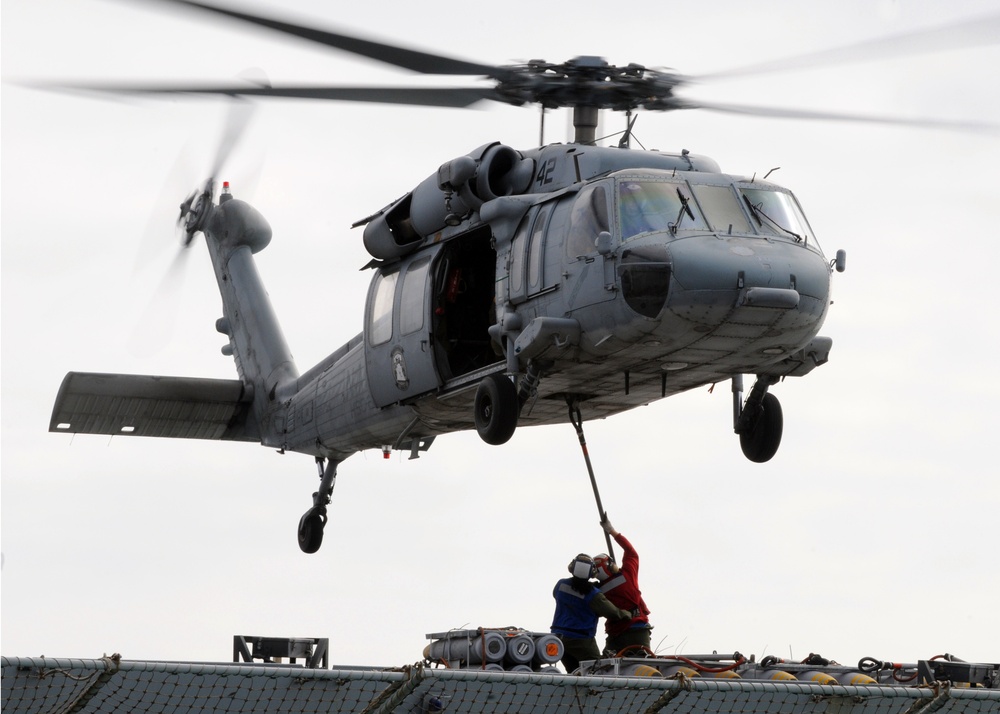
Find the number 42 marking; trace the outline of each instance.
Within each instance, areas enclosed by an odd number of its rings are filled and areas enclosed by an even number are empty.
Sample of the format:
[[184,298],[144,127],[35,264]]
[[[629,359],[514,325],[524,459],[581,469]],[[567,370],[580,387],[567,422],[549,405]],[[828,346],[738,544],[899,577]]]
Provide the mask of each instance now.
[[553,183],[553,175],[556,163],[556,158],[551,158],[540,164],[535,180],[538,185],[543,185]]

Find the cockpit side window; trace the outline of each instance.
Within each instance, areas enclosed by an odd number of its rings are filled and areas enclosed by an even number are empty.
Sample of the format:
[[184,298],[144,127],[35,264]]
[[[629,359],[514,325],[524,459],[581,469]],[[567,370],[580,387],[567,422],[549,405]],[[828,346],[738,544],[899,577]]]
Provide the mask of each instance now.
[[601,231],[610,231],[608,203],[608,193],[605,185],[601,183],[583,189],[577,196],[572,209],[568,234],[566,242],[566,255],[570,258],[596,253],[596,240]]
[[[512,303],[521,302],[544,289],[545,268],[543,263],[548,237],[546,232],[554,203],[544,204],[533,216],[530,212],[520,224],[512,241],[509,264],[508,297]],[[549,276],[550,283],[555,280]]]
[[689,198],[687,184],[658,181],[645,181],[621,180],[618,186],[619,219],[623,240],[646,233],[672,230],[675,225],[677,230],[705,229],[706,225],[694,202],[689,200],[688,205],[694,218],[684,210],[684,200]]
[[529,294],[538,292],[542,285],[543,266],[542,262],[543,250],[549,218],[552,212],[552,203],[543,206],[537,215],[532,228],[528,250],[527,273]]

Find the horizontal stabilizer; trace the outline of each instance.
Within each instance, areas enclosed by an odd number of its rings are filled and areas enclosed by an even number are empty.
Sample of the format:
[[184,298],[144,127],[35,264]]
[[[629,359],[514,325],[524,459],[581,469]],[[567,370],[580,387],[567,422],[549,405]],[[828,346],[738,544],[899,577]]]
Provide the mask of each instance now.
[[238,380],[69,372],[63,380],[53,410],[49,431],[56,432],[260,442],[259,432],[252,413],[252,393]]

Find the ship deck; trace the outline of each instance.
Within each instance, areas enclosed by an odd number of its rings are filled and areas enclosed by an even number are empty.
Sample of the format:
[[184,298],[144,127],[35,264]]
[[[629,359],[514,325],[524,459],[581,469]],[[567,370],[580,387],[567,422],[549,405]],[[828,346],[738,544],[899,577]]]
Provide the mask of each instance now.
[[135,712],[182,714],[190,712],[385,713],[446,712],[450,714],[489,712],[611,714],[669,712],[745,712],[768,713],[835,712],[895,714],[926,712],[1000,712],[1000,689],[952,685],[944,681],[917,687],[879,684],[864,686],[821,685],[802,681],[761,681],[680,677],[584,676],[534,672],[529,673],[428,667],[423,663],[393,668],[355,667],[312,668],[290,665],[140,661],[111,656],[98,659],[2,658],[2,708],[5,714]]

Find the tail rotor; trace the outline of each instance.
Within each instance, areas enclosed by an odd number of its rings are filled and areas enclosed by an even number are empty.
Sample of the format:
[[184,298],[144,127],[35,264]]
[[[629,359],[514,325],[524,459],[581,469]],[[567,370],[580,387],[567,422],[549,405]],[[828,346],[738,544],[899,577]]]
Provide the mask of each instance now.
[[185,248],[190,247],[196,233],[203,231],[214,202],[217,178],[233,150],[245,133],[252,116],[253,104],[245,99],[234,98],[230,105],[228,115],[215,154],[208,177],[200,188],[191,192],[179,207],[180,211],[176,222],[182,233],[182,244]]
[[[156,286],[138,317],[129,342],[129,350],[136,355],[155,354],[170,343],[186,272],[191,248],[197,233],[204,231],[214,206],[219,176],[250,123],[253,107],[252,101],[237,98],[230,103],[221,133],[213,151],[208,178],[185,197],[179,204],[175,203],[177,193],[191,182],[193,145],[181,151],[152,211],[149,224],[137,254],[134,280]],[[169,242],[164,234],[164,220],[174,223],[180,242],[166,268],[158,271],[153,265],[162,265]]]

